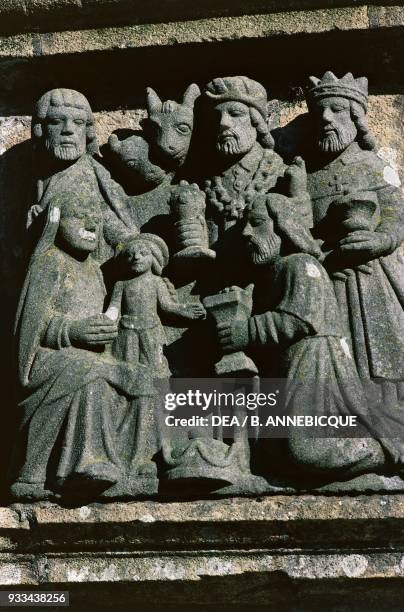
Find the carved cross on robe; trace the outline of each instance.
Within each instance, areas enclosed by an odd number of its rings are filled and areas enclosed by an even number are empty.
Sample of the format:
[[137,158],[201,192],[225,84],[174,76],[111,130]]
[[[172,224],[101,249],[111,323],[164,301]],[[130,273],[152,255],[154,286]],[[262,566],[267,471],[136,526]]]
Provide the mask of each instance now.
[[333,178],[328,184],[329,186],[334,188],[336,193],[347,194],[349,190],[348,188],[349,184],[349,182],[348,181],[344,181],[342,176],[335,174]]

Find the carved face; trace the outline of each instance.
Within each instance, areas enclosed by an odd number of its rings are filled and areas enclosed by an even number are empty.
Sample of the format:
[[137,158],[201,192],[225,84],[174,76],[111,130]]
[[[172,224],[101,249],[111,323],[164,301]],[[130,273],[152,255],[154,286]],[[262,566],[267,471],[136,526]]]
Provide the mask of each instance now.
[[149,116],[150,125],[153,130],[153,139],[157,152],[157,159],[159,154],[163,156],[165,163],[167,163],[171,160],[169,167],[174,166],[174,167],[181,166],[184,162],[189,149],[193,127],[193,112],[189,109],[173,102],[171,112],[155,112]]
[[43,123],[44,138],[46,148],[51,155],[60,160],[73,161],[78,159],[86,152],[87,136],[87,112],[83,109],[71,107],[57,106],[50,106],[46,118]]
[[261,209],[253,209],[246,212],[244,227],[242,231],[242,234],[247,243],[252,262],[256,265],[268,264],[272,259],[280,253],[281,239],[275,232],[273,222],[264,208]]
[[153,256],[149,246],[146,242],[140,240],[132,242],[125,251],[125,256],[130,266],[130,268],[137,276],[146,272],[151,269],[153,262]]
[[199,87],[193,83],[184,92],[182,103],[178,103],[172,100],[162,101],[156,92],[150,86],[146,90],[146,96],[148,115],[146,126],[152,132],[151,140],[153,144],[152,157],[157,165],[161,165],[167,171],[173,171],[184,163],[189,149],[194,123],[194,104],[200,93]]
[[243,103],[235,101],[229,101],[216,105],[215,110],[218,124],[217,131],[216,147],[219,152],[225,155],[243,155],[250,151],[256,140],[257,136],[256,128],[252,125],[249,107]]
[[347,98],[332,97],[320,99],[311,110],[314,115],[316,124],[318,143],[319,148],[324,152],[337,153],[342,152],[350,144],[354,141],[357,134],[357,129],[351,117],[350,102]]
[[79,252],[93,252],[97,246],[101,227],[102,220],[100,208],[96,205],[90,204],[83,206],[82,203],[73,202],[61,208],[61,217],[58,232],[58,236],[62,243]]

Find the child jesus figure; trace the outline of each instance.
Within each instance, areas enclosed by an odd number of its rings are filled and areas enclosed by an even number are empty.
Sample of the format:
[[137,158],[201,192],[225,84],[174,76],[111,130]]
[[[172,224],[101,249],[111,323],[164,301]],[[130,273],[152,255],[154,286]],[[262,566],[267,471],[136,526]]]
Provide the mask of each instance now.
[[129,241],[121,252],[121,256],[125,268],[125,279],[117,282],[114,288],[110,304],[106,313],[108,317],[114,320],[119,319],[119,327],[118,336],[112,347],[113,356],[130,364],[141,363],[151,368],[154,378],[166,378],[170,373],[163,349],[166,340],[159,313],[175,315],[191,320],[202,318],[206,312],[200,303],[180,304],[170,291],[168,282],[160,276],[168,261],[169,256],[167,244],[157,235],[144,233]]

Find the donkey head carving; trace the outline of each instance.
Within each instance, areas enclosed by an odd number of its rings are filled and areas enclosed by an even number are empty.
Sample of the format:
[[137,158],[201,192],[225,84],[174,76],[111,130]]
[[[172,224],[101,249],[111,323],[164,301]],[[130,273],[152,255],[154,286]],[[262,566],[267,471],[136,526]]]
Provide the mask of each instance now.
[[148,117],[147,124],[152,131],[151,141],[159,156],[164,159],[164,163],[168,164],[172,167],[179,167],[184,163],[189,149],[194,123],[194,106],[195,100],[200,96],[200,88],[195,84],[191,84],[186,90],[181,104],[171,100],[163,102],[152,88],[146,88]]

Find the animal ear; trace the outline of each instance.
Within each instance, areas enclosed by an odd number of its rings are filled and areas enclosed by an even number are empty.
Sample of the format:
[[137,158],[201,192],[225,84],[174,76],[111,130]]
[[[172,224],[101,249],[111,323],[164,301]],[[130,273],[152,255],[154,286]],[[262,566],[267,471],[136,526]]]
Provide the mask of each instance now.
[[116,134],[111,134],[108,140],[108,143],[111,150],[115,153],[119,153],[119,152],[121,148],[121,144]]
[[197,84],[193,83],[186,90],[183,97],[183,105],[190,107],[188,108],[193,108],[194,106],[195,100],[199,97],[201,93],[200,89]]
[[148,87],[146,89],[146,97],[147,109],[150,115],[157,112],[161,112],[162,108],[162,102],[156,92],[152,88]]

